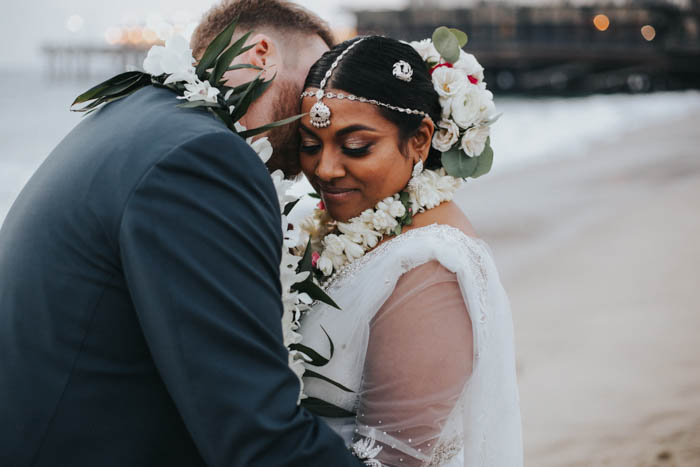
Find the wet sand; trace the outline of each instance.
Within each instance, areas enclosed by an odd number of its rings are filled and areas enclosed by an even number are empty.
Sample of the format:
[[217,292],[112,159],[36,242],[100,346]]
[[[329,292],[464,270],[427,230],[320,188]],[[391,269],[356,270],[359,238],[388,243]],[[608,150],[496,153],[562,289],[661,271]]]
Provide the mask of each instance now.
[[483,238],[491,245],[512,304],[515,327],[524,433],[526,465],[535,467],[596,466],[672,467],[700,466],[700,230],[700,111],[680,119],[661,122],[650,128],[637,129],[592,148],[585,155],[534,165],[518,171],[492,174],[469,183],[457,199]]

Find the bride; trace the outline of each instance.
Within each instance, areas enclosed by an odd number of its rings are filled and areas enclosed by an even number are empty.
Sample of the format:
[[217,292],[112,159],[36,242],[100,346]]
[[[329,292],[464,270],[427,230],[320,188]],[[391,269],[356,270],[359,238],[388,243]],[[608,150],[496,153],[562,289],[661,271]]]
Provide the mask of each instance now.
[[344,42],[325,54],[310,70],[302,97],[302,108],[300,160],[303,172],[322,199],[313,216],[303,223],[302,229],[310,236],[317,276],[342,310],[316,303],[300,325],[304,344],[328,356],[333,344],[334,354],[326,366],[309,368],[322,376],[304,378],[305,394],[340,408],[346,416],[326,419],[361,459],[369,466],[522,466],[521,424],[515,371],[512,323],[508,301],[487,245],[477,237],[469,221],[451,200],[463,177],[480,175],[490,169],[489,118],[493,110],[492,97],[483,84],[483,69],[471,55],[458,51],[459,60],[446,61],[429,40],[409,44],[371,35]]

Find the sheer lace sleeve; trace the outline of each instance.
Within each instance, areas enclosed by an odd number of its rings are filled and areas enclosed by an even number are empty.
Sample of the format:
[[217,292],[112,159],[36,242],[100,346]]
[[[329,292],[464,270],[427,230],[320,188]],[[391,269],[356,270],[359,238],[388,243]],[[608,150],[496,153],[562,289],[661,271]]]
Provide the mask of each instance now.
[[[393,292],[371,321],[369,340],[365,360],[356,421],[355,450],[365,451],[386,466],[416,466],[430,464],[449,418],[458,405],[472,371],[473,357],[472,323],[456,276],[436,261],[431,261],[406,272],[399,280]],[[377,446],[383,448],[376,454]]]

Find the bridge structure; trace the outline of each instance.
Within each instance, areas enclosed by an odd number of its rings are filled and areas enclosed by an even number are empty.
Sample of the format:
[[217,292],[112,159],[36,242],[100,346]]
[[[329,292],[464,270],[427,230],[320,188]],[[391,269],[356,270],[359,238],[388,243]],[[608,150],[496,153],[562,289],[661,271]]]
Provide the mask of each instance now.
[[455,8],[425,6],[425,2],[414,2],[414,6],[401,11],[355,11],[358,34],[381,34],[405,40],[416,40],[429,37],[436,27],[443,25],[464,30],[470,38],[465,50],[474,54],[486,69],[486,77],[490,87],[499,92],[572,94],[596,92],[644,92],[654,90],[700,88],[700,0],[692,0],[683,7],[674,2],[652,1],[578,6],[567,3],[543,6],[527,6],[514,3],[474,2],[471,6]]

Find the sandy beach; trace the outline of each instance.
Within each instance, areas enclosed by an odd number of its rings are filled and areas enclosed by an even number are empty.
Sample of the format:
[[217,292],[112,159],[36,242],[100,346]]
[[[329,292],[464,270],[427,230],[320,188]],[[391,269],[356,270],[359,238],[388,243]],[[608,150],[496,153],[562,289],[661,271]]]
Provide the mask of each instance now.
[[515,327],[527,467],[593,466],[640,467],[700,467],[700,307],[698,303],[700,280],[700,135],[697,131],[700,113],[696,111],[679,119],[667,119],[649,127],[631,130],[587,149],[581,156],[532,165],[520,170],[492,175],[469,183],[457,199],[483,238],[491,245],[512,304]]

